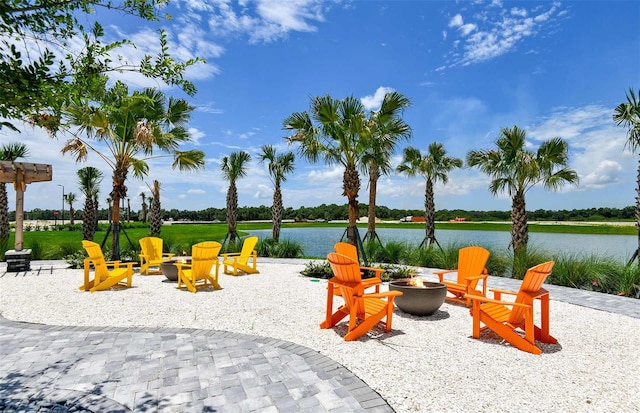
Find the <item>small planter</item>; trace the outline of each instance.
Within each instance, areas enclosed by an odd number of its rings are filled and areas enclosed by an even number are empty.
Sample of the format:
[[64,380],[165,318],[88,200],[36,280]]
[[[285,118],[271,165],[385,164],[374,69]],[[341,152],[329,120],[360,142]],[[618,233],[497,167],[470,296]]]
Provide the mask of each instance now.
[[395,298],[394,302],[398,308],[407,313],[418,316],[429,316],[436,312],[444,302],[447,292],[446,285],[441,283],[424,281],[422,287],[416,286],[411,284],[411,279],[401,279],[389,282],[389,290],[401,291],[404,294]]

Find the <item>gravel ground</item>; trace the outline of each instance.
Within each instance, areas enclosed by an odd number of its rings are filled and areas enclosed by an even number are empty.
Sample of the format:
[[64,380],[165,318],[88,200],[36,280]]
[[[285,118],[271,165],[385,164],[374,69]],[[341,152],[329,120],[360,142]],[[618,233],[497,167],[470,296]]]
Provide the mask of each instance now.
[[195,294],[178,290],[162,276],[134,276],[134,288],[90,294],[77,290],[82,281],[82,270],[56,270],[51,274],[37,276],[0,278],[0,314],[12,320],[59,325],[142,327],[173,327],[213,329],[265,336],[291,341],[318,351],[344,365],[382,395],[397,412],[458,411],[479,411],[638,412],[640,406],[640,319],[599,311],[551,300],[551,333],[559,340],[557,345],[540,344],[544,354],[536,356],[515,349],[487,331],[479,341],[471,338],[472,324],[467,308],[446,303],[433,316],[420,318],[395,310],[392,333],[374,331],[355,342],[345,342],[342,338],[347,329],[344,322],[329,330],[320,329],[326,298],[326,281],[307,278],[299,274],[305,264],[259,263],[260,274],[238,277],[220,275],[221,291],[205,290]]

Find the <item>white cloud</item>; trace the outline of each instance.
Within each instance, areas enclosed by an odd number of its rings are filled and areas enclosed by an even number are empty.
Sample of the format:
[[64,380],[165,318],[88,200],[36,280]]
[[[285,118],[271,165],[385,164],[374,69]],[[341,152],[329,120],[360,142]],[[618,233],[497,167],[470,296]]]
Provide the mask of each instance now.
[[622,170],[622,166],[618,162],[610,160],[604,160],[597,165],[595,169],[585,176],[580,177],[580,186],[586,189],[597,189],[602,188],[610,184],[618,183],[619,181]]
[[360,99],[366,110],[373,111],[379,109],[381,105],[385,95],[394,91],[394,89],[389,87],[385,87],[379,86],[374,94],[363,97]]
[[333,167],[319,170],[315,170],[315,169],[308,173],[308,179],[311,181],[328,181],[335,182],[337,178],[341,184],[344,173],[344,168],[340,166],[340,167],[335,166]]
[[242,1],[238,2],[237,6],[230,1],[221,0],[212,5],[213,9],[210,14],[209,27],[216,35],[229,35],[240,34],[249,36],[250,42],[271,42],[285,37],[291,32],[312,32],[318,30],[313,22],[324,22],[324,13],[329,6],[320,0],[294,0],[290,1],[270,0],[257,0],[252,2]]
[[198,145],[200,145],[200,139],[206,135],[205,133],[201,131],[196,128],[188,128],[188,131],[190,135],[192,143],[197,146]]
[[187,194],[192,195],[203,195],[207,193],[205,190],[199,189],[189,189],[188,191],[187,189]]
[[[448,54],[453,62],[450,66],[465,66],[486,61],[513,51],[527,38],[535,36],[545,28],[545,24],[561,14],[560,3],[553,3],[544,12],[534,8],[528,10],[524,7],[507,10],[494,4],[473,16],[474,21],[465,23],[460,13],[449,20],[448,27],[454,27],[458,29],[459,37],[458,41],[462,42],[463,54],[457,55],[454,51]],[[456,46],[454,41],[454,50]]]
[[451,18],[449,22],[448,27],[459,27],[463,25],[463,19],[461,15],[459,14],[458,14]]

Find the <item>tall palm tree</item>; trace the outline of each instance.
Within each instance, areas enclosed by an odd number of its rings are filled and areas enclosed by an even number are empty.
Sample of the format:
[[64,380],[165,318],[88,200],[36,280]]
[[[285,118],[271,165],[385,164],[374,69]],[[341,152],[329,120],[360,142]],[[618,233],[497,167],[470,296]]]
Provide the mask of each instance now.
[[[8,202],[8,197],[5,183],[0,183],[0,246],[6,246],[8,242],[10,232]],[[24,158],[29,155],[29,151],[25,144],[17,142],[15,143],[11,143],[0,146],[0,161],[8,161],[13,162],[20,158]]]
[[403,110],[411,104],[410,100],[400,93],[393,91],[385,94],[380,109],[371,113],[365,124],[364,134],[370,142],[365,149],[362,168],[369,177],[368,229],[364,239],[368,238],[372,240],[377,237],[375,230],[377,183],[381,174],[388,175],[392,169],[390,159],[401,139],[409,139],[411,135],[411,128],[401,117]]
[[149,235],[155,237],[159,237],[161,233],[161,228],[162,224],[161,215],[160,188],[161,187],[159,181],[153,180],[153,185],[150,189],[152,194],[152,199],[150,208],[149,215],[150,228]]
[[437,242],[435,235],[435,217],[434,184],[439,181],[445,184],[448,182],[448,173],[454,169],[462,167],[463,163],[462,159],[446,156],[446,151],[443,144],[434,142],[428,146],[427,154],[423,156],[419,150],[410,146],[404,149],[402,162],[397,168],[397,172],[406,174],[409,178],[421,174],[425,179],[425,237],[422,243],[427,247],[432,244]]
[[312,162],[316,162],[322,158],[326,164],[340,164],[345,168],[343,176],[343,195],[347,197],[349,209],[349,221],[347,235],[350,243],[356,245],[358,239],[356,223],[359,216],[358,202],[357,198],[361,183],[358,170],[362,162],[362,158],[368,143],[363,133],[365,125],[365,111],[361,101],[351,96],[341,100],[334,99],[329,95],[311,98],[310,112],[295,112],[283,121],[283,129],[295,131],[288,139],[289,144],[300,143],[299,150],[302,156]]
[[83,213],[82,231],[83,235],[83,240],[87,240],[92,241],[96,231],[97,213],[97,207],[96,202],[99,191],[99,186],[103,179],[104,175],[101,171],[94,167],[90,166],[79,169],[77,172],[79,188],[85,197]]
[[568,144],[562,139],[558,137],[542,142],[536,153],[526,149],[526,132],[515,125],[512,129],[503,128],[495,142],[496,149],[474,150],[467,153],[467,164],[471,167],[477,167],[492,179],[488,190],[495,195],[506,191],[512,200],[512,221],[510,246],[513,247],[514,256],[520,256],[526,253],[528,238],[528,227],[525,196],[526,192],[540,183],[548,190],[556,190],[565,184],[578,184],[578,175],[574,170],[568,167]]
[[293,152],[287,152],[283,154],[276,154],[276,149],[271,145],[263,145],[260,157],[260,162],[269,161],[268,168],[271,179],[274,185],[274,189],[272,211],[272,237],[277,243],[279,240],[280,231],[283,211],[283,205],[281,189],[281,182],[286,181],[286,175],[295,169],[294,162],[295,158]]
[[164,156],[173,157],[172,167],[182,170],[195,170],[204,167],[204,152],[197,150],[179,151],[180,144],[191,141],[186,125],[194,108],[184,99],[167,98],[162,92],[152,88],[146,88],[130,95],[126,85],[117,82],[115,86],[105,91],[104,95],[98,98],[98,105],[94,106],[91,102],[81,102],[66,109],[65,114],[69,119],[71,124],[78,126],[78,130],[62,149],[63,154],[72,153],[78,162],[87,159],[89,150],[97,153],[109,166],[113,172],[113,186],[110,195],[112,202],[112,259],[116,260],[120,258],[119,236],[120,230],[120,200],[126,198],[127,192],[126,182],[128,173],[132,170],[135,177],[141,179],[149,173],[148,159]]
[[147,196],[146,193],[142,192],[138,195],[142,198],[141,210],[139,216],[140,221],[145,222],[146,222],[147,219],[148,209],[146,201]]
[[71,230],[74,224],[76,210],[73,208],[73,203],[75,202],[77,197],[75,193],[68,192],[70,193],[65,194],[64,198],[65,202],[69,205],[70,224],[70,228],[69,229]]
[[[640,95],[640,89],[637,96],[631,87],[626,95],[627,101],[620,104],[616,107],[613,117],[614,122],[619,126],[623,126],[628,129],[628,133],[626,145],[633,151],[637,150],[640,146],[640,101],[638,98]],[[636,208],[636,227],[638,230],[638,246],[633,256],[630,261],[631,262],[637,257],[640,250],[640,161],[637,169]]]
[[251,155],[244,151],[232,152],[229,157],[223,157],[221,163],[221,169],[225,180],[229,181],[229,187],[227,192],[226,201],[227,212],[226,216],[228,225],[228,232],[225,238],[234,243],[238,237],[236,225],[238,206],[238,197],[236,183],[237,179],[246,176],[247,169],[247,163],[251,161]]

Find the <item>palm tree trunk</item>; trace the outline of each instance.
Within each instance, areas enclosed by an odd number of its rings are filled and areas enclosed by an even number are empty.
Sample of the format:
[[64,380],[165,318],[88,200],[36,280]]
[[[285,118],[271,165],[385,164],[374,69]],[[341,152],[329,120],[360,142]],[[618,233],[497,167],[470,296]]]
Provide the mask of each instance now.
[[93,204],[93,200],[91,196],[87,195],[85,199],[84,211],[83,212],[82,228],[83,240],[87,240],[92,241],[94,232],[93,228],[95,220],[94,216],[95,208]]
[[9,234],[8,204],[8,198],[6,190],[6,183],[0,183],[0,246],[4,242],[8,242]]
[[[637,185],[636,194],[637,192],[636,201],[636,209],[635,213],[636,217],[636,227],[638,231],[638,247],[635,256],[638,257],[638,253],[640,253],[640,160],[639,162],[637,172]],[[640,267],[640,257],[638,260],[638,264]]]
[[343,195],[348,198],[349,214],[349,228],[351,229],[348,233],[349,242],[356,246],[357,240],[355,234],[356,224],[359,217],[359,211],[357,198],[360,187],[359,175],[355,166],[351,165],[346,166],[343,178]]
[[371,240],[375,239],[376,233],[376,212],[377,182],[379,178],[379,169],[378,165],[372,162],[369,167],[369,194],[368,217],[368,226],[367,233],[365,237]]
[[425,236],[426,244],[429,245],[436,242],[435,233],[435,209],[434,198],[433,183],[431,179],[427,179],[425,189]]
[[280,230],[281,226],[283,206],[282,197],[281,191],[279,183],[276,183],[273,197],[272,218],[272,237],[277,243],[279,240]]
[[236,224],[238,203],[237,190],[235,182],[231,182],[229,188],[227,195],[227,214],[228,232],[227,236],[231,242],[235,242],[237,235]]
[[511,234],[512,238],[511,242],[514,252],[514,256],[526,253],[528,241],[528,226],[526,208],[524,193],[516,193],[513,198],[512,203],[512,223]]
[[119,231],[120,233],[120,200],[126,197],[127,188],[125,184],[127,173],[127,168],[117,168],[114,170],[113,181],[113,187],[110,195],[112,199],[112,255],[111,260],[120,260]]

